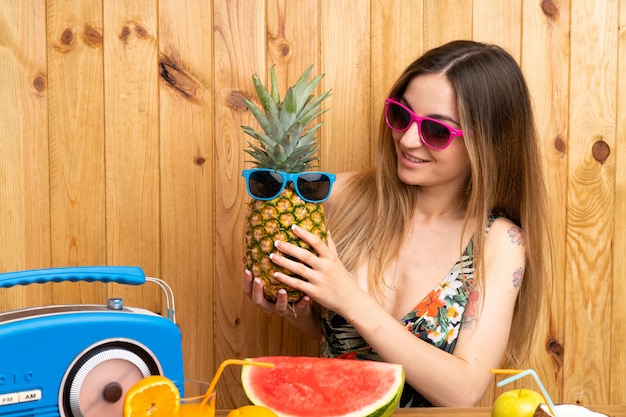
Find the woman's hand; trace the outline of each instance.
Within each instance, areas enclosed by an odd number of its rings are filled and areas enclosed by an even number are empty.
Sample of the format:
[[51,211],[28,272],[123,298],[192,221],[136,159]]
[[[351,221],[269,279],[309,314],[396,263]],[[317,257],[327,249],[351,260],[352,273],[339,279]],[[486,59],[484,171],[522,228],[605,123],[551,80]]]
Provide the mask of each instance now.
[[245,270],[244,277],[244,293],[258,306],[266,312],[271,314],[274,313],[283,316],[289,316],[296,317],[308,309],[311,303],[311,299],[306,295],[296,303],[288,303],[288,293],[283,289],[279,289],[276,302],[271,302],[264,297],[263,290],[263,281],[258,278],[253,278],[252,274],[249,270]]
[[287,285],[308,295],[311,299],[320,304],[339,313],[346,308],[347,299],[346,294],[356,295],[358,293],[366,294],[360,290],[355,280],[339,259],[335,245],[329,233],[326,244],[320,238],[301,227],[293,226],[292,229],[295,235],[310,245],[317,255],[308,250],[295,245],[280,241],[275,242],[275,246],[280,252],[289,257],[274,253],[270,255],[270,259],[276,264],[305,279],[296,278],[280,272],[276,272],[275,278]]

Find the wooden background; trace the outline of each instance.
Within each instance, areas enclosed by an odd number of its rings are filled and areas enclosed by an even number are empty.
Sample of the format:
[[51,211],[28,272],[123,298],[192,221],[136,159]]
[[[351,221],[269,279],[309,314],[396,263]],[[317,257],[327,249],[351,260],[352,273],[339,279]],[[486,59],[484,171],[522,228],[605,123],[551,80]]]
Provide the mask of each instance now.
[[[245,166],[246,137],[239,126],[254,123],[241,98],[253,96],[252,73],[267,79],[268,69],[274,64],[283,88],[312,63],[315,74],[326,73],[321,88],[333,90],[321,133],[321,168],[333,172],[360,169],[372,163],[376,130],[386,92],[404,67],[425,50],[453,39],[466,38],[501,44],[519,60],[533,94],[550,190],[556,281],[544,304],[531,363],[555,401],[589,404],[626,404],[625,256],[626,200],[626,150],[626,78],[622,76],[626,62],[626,0],[169,0],[0,0],[0,271],[76,265],[136,265],[171,284],[176,295],[178,319],[183,332],[186,375],[209,380],[222,360],[271,354],[316,355],[319,348],[280,319],[260,312],[242,295],[243,222],[247,198],[240,172]],[[102,302],[109,296],[124,296],[126,304],[161,311],[161,298],[156,289],[97,283],[63,283],[1,289],[0,310],[44,304]],[[218,386],[218,407],[228,408],[246,403],[236,367],[228,367]],[[489,405],[499,390],[493,386],[482,402]]]

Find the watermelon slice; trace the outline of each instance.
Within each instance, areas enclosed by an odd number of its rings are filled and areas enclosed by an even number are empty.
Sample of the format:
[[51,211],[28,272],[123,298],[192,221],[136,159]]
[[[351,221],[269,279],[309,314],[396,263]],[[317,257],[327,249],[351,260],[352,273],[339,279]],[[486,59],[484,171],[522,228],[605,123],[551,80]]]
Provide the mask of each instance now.
[[243,365],[241,375],[243,388],[247,397],[253,404],[268,407],[281,417],[303,417],[307,416],[326,417],[384,417],[392,415],[399,402],[404,384],[404,371],[401,365],[372,361],[310,357],[292,356],[266,356],[247,360],[274,363],[274,368]]

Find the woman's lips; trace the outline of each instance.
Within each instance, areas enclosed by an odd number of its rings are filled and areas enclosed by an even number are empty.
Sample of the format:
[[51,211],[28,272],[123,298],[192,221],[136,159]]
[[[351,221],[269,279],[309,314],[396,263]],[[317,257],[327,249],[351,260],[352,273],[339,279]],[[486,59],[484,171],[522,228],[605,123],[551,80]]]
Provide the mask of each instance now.
[[403,158],[408,161],[414,163],[424,163],[429,161],[422,159],[418,157],[411,156],[404,152],[402,152]]

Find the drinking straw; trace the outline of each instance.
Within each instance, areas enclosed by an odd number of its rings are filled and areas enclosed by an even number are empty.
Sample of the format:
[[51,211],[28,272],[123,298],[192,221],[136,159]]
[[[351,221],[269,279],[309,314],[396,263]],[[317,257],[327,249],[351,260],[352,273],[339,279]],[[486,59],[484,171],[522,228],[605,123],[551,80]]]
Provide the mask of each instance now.
[[554,417],[559,417],[554,404],[547,391],[534,370],[533,369],[521,370],[493,369],[490,372],[494,374],[503,374],[514,375],[506,379],[497,383],[497,387],[501,387],[525,376],[530,375],[533,377],[540,389],[543,396],[546,401],[549,408]]
[[229,365],[249,365],[270,368],[274,367],[274,363],[258,362],[247,360],[227,359],[222,362],[219,367],[211,382],[203,400],[200,406],[201,408],[205,406],[209,399],[210,395],[214,390],[216,385],[219,378],[223,372],[224,368]]

